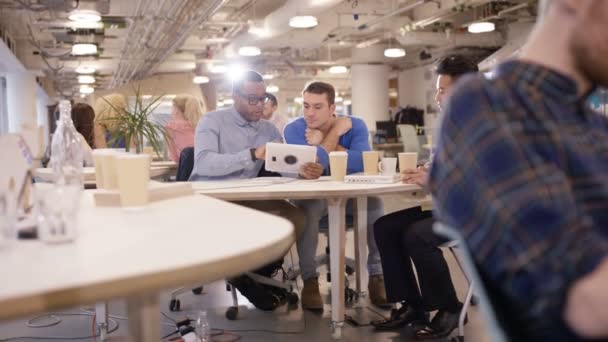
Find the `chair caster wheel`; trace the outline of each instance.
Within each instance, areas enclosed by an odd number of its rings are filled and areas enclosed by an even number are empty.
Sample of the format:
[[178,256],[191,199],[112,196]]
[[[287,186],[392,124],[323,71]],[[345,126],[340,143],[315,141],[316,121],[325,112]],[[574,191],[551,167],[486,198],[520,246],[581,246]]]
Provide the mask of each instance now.
[[180,311],[181,309],[181,303],[179,299],[172,299],[170,302],[169,306],[169,310],[172,312]]
[[351,275],[355,273],[355,270],[350,266],[346,266],[345,269],[346,274],[350,276]]
[[198,287],[194,288],[193,287],[192,292],[193,294],[198,295],[202,294],[203,290],[203,286]]
[[233,306],[228,308],[225,314],[225,317],[229,320],[236,320],[238,315],[238,307],[235,307]]
[[358,293],[354,290],[350,288],[346,288],[345,291],[345,302],[350,303],[354,302],[357,298],[358,300]]

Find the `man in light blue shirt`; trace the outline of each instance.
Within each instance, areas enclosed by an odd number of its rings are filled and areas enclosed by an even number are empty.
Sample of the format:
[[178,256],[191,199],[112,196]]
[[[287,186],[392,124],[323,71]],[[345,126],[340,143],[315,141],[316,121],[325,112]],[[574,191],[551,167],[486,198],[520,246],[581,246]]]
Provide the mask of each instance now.
[[[265,146],[267,142],[282,141],[281,133],[270,121],[262,120],[264,103],[268,101],[262,76],[255,71],[246,71],[241,79],[233,83],[233,95],[234,103],[233,107],[208,113],[201,118],[196,128],[194,149],[195,159],[193,170],[189,181],[236,179],[245,179],[257,177],[262,167],[265,156]],[[286,201],[278,200],[276,201],[255,201],[239,202],[239,204],[258,210],[284,217],[293,222],[297,239],[305,227],[306,220],[303,211]],[[301,169],[300,177],[311,179],[318,178],[322,172],[322,165],[314,163],[308,163]],[[256,294],[245,293],[237,284],[236,287],[257,307],[264,308],[256,304]]]
[[[357,117],[335,116],[335,91],[332,85],[322,82],[312,82],[307,85],[303,91],[304,105],[304,115],[287,124],[284,131],[286,143],[316,146],[318,159],[323,166],[325,172],[329,173],[329,153],[333,151],[344,151],[348,153],[347,174],[363,172],[362,151],[370,151],[368,132],[367,128],[363,120]],[[327,206],[325,201],[317,200],[293,201],[306,212],[307,224],[303,235],[297,242],[298,251],[304,285],[302,292],[302,307],[309,309],[322,309],[323,304],[319,289],[315,260],[318,241],[319,221],[315,222],[312,218],[327,216]],[[370,276],[368,286],[371,302],[376,305],[383,306],[387,305],[380,255],[373,234],[373,223],[384,214],[383,202],[378,197],[369,197],[368,202],[368,271]],[[353,202],[348,200],[346,210],[348,215],[353,215]]]

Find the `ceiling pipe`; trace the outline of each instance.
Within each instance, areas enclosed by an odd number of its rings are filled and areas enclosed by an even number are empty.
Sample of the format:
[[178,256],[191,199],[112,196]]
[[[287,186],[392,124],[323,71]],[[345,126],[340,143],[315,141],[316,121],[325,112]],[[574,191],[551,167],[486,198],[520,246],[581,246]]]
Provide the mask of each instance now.
[[445,45],[453,47],[475,46],[478,47],[499,47],[503,45],[504,39],[502,35],[498,32],[494,32],[479,34],[457,33],[413,32],[409,32],[404,35],[395,37],[402,46],[441,46]]
[[357,27],[357,29],[361,31],[371,27],[392,17],[408,11],[413,9],[432,0],[418,0],[416,2],[398,9],[383,16],[372,20]]

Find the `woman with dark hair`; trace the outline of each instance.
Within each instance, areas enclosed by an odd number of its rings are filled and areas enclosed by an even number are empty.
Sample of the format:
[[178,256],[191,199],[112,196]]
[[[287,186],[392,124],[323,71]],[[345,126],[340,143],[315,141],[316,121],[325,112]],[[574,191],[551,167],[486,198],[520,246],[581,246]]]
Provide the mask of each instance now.
[[77,103],[72,106],[71,113],[72,120],[77,131],[80,134],[81,138],[83,153],[84,166],[93,166],[92,148],[94,148],[94,125],[95,113],[92,107],[85,103]]

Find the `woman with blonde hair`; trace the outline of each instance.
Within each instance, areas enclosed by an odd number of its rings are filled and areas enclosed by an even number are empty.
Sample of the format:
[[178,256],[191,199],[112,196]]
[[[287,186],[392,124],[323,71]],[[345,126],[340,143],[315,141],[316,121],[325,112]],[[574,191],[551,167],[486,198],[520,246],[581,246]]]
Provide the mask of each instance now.
[[105,148],[109,147],[116,148],[125,148],[125,142],[123,138],[113,142],[111,146],[109,146],[113,134],[116,129],[115,125],[112,120],[107,120],[124,114],[122,111],[128,107],[126,98],[123,94],[114,93],[97,99],[94,106],[95,116],[95,125],[94,130],[95,144],[95,148]]
[[172,99],[173,107],[171,120],[165,126],[167,133],[169,137],[168,142],[168,150],[170,159],[179,163],[179,158],[182,150],[186,147],[190,147],[194,145],[194,137],[196,125],[203,114],[203,109],[199,100],[194,96],[187,94],[181,94]]

